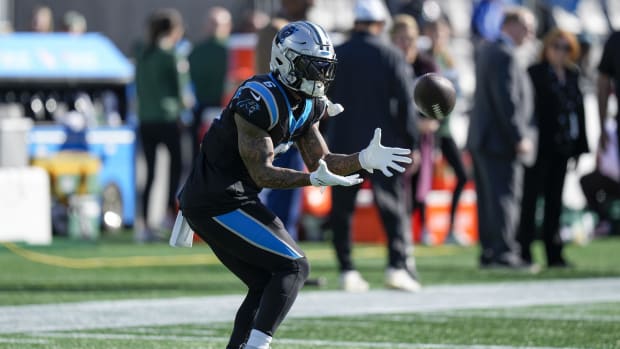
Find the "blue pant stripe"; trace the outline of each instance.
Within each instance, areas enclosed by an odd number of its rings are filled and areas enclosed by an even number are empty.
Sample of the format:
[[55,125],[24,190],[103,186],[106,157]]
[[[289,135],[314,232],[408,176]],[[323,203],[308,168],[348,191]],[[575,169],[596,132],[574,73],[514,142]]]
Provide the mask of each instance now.
[[282,256],[288,258],[295,259],[304,257],[284,241],[280,239],[274,234],[263,224],[247,214],[240,209],[236,210],[219,216],[213,217],[215,221],[243,239],[260,248]]

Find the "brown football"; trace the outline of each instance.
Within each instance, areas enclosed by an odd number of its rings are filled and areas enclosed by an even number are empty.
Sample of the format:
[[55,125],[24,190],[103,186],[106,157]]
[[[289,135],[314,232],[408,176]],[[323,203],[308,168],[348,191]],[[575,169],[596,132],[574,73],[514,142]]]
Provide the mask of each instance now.
[[453,84],[446,78],[436,73],[427,73],[418,78],[415,83],[414,92],[414,101],[417,107],[422,114],[427,117],[442,120],[451,113],[455,105],[456,99],[456,92]]

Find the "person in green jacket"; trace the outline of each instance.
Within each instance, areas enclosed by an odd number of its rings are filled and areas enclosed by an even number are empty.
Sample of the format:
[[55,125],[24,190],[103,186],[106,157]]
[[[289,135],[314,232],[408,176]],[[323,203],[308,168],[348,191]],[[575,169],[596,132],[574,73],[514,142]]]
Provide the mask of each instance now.
[[160,9],[153,12],[149,18],[148,25],[148,41],[141,53],[137,56],[136,75],[136,80],[139,127],[139,134],[147,165],[147,176],[142,199],[142,218],[144,222],[144,229],[135,237],[140,241],[150,241],[157,237],[153,228],[149,226],[148,211],[151,189],[154,177],[156,154],[156,149],[159,144],[165,145],[170,153],[169,182],[167,201],[167,212],[166,222],[173,222],[176,210],[176,194],[178,189],[182,167],[181,160],[180,133],[179,117],[184,107],[182,91],[188,71],[188,64],[175,54],[175,46],[184,34],[182,17],[178,11],[173,9]]
[[200,138],[200,129],[202,125],[202,115],[207,108],[221,108],[228,67],[228,41],[232,27],[232,17],[229,11],[222,7],[216,6],[209,10],[206,17],[204,30],[205,34],[205,39],[194,47],[188,58],[190,69],[190,76],[193,85],[197,103],[194,109],[194,118],[191,128],[193,159],[198,154]]

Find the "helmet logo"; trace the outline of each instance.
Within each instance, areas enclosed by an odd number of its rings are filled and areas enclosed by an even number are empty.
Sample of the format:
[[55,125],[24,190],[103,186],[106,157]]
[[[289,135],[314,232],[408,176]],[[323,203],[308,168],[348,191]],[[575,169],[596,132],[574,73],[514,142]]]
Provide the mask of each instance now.
[[278,36],[278,42],[280,43],[282,42],[288,37],[297,31],[298,31],[298,28],[297,27],[292,25],[288,25],[287,27],[283,28],[280,32]]

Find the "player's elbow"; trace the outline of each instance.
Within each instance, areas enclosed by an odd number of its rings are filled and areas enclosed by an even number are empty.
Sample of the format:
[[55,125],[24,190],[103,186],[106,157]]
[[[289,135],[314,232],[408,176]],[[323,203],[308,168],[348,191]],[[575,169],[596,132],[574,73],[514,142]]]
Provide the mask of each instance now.
[[316,161],[310,161],[306,163],[305,163],[307,168],[309,172],[312,172],[318,169],[319,164],[317,159]]
[[271,183],[269,172],[267,168],[265,167],[255,167],[257,168],[249,169],[249,172],[250,176],[257,186],[264,188],[269,187]]

